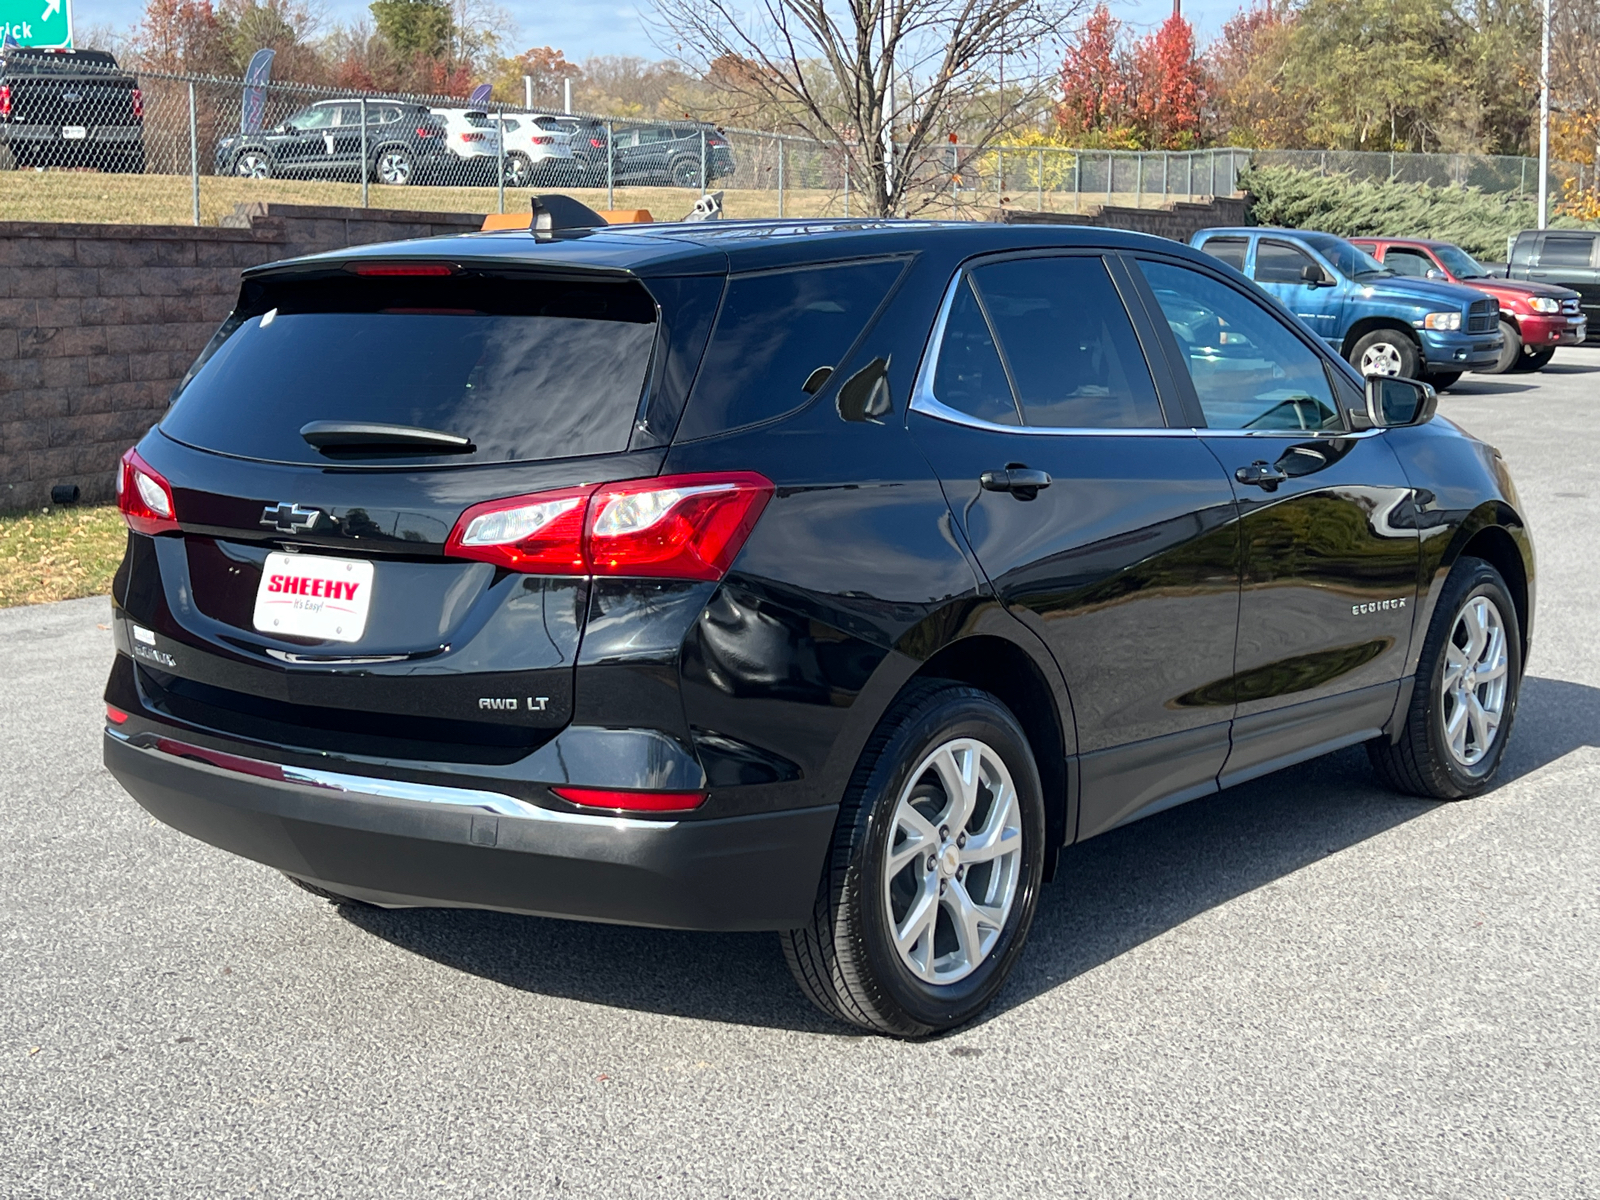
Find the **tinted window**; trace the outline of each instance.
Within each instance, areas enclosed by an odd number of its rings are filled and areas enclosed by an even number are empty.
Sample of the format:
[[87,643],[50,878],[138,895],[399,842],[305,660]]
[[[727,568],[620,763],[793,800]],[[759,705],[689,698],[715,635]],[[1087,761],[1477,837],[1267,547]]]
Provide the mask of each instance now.
[[1186,360],[1208,427],[1232,429],[1326,429],[1343,427],[1322,360],[1264,305],[1199,271],[1144,260],[1140,264]]
[[1590,237],[1547,235],[1539,256],[1539,265],[1544,266],[1573,266],[1588,267],[1591,263],[1593,241]]
[[1386,268],[1367,253],[1341,238],[1326,234],[1312,233],[1303,235],[1305,242],[1333,264],[1336,270],[1350,278],[1361,278],[1366,276],[1388,274]]
[[822,384],[813,378],[820,367],[837,368],[904,268],[901,260],[885,260],[731,277],[678,437],[688,439],[744,426],[792,411],[810,399],[804,385],[810,380],[815,392]]
[[325,464],[330,460],[299,437],[300,427],[313,420],[358,421],[414,426],[471,437],[477,451],[449,457],[451,462],[515,461],[617,452],[627,448],[649,366],[656,327],[654,302],[639,285],[498,279],[361,280],[354,277],[247,285],[244,318],[193,373],[161,425],[176,440],[223,453],[279,461]]
[[947,407],[990,423],[1016,425],[1021,423],[1014,399],[989,326],[968,280],[963,279],[951,307],[945,326],[933,387],[935,397]]
[[1213,237],[1206,240],[1201,247],[1204,252],[1242,273],[1244,269],[1248,241],[1242,238]]
[[1257,248],[1253,279],[1262,283],[1287,284],[1303,284],[1302,268],[1316,265],[1310,257],[1296,247],[1284,243],[1263,240]]
[[1415,250],[1392,246],[1386,253],[1383,265],[1398,275],[1416,277],[1424,277],[1428,271],[1435,268],[1433,262],[1424,254]]
[[337,106],[324,104],[311,107],[292,117],[289,123],[300,129],[319,129],[332,125]]
[[1008,261],[978,268],[972,275],[1007,362],[1027,425],[1063,428],[1122,428],[1162,426],[1164,421],[1147,366],[1130,321],[1102,260],[1097,257],[1042,257]]

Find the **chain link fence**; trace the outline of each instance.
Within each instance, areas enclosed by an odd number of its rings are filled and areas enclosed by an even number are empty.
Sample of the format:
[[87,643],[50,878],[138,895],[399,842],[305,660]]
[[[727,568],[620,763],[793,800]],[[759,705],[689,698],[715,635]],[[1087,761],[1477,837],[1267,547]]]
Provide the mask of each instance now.
[[[118,70],[109,63],[13,57],[6,63],[0,102],[0,213],[11,219],[215,224],[242,203],[264,201],[438,211],[524,211],[537,190],[564,189],[598,210],[647,209],[659,220],[682,217],[704,191],[722,191],[729,216],[842,216],[867,212],[860,189],[870,148],[677,120],[613,118],[497,104],[470,111],[459,98],[366,92],[284,83],[249,89],[238,79]],[[1528,195],[1537,190],[1534,160],[1469,156],[1221,149],[1141,152],[940,144],[908,162],[897,147],[895,169],[908,179],[906,215],[972,217],[1001,206],[1076,213],[1106,204],[1147,207],[1234,193],[1240,172],[1249,164],[1291,166],[1363,178],[1477,187],[1493,193]],[[1552,193],[1583,168],[1557,163],[1552,170]]]

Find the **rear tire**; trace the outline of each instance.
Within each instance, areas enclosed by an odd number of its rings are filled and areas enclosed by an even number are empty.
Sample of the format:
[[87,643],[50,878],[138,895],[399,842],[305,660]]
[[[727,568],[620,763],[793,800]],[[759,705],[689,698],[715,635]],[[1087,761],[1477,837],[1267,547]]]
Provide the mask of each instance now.
[[1396,742],[1386,735],[1367,743],[1369,757],[1380,776],[1395,790],[1439,800],[1456,800],[1478,795],[1495,781],[1514,719],[1522,671],[1520,629],[1516,610],[1502,576],[1489,562],[1465,556],[1450,571],[1431,620],[1418,665],[1412,697]]
[[990,694],[951,682],[925,681],[913,685],[890,709],[868,743],[845,792],[810,925],[780,935],[786,959],[801,989],[825,1013],[869,1031],[916,1038],[954,1028],[976,1017],[1002,987],[1020,953],[1035,911],[1044,858],[1044,809],[1040,779],[1027,739],[1012,713]]
[[381,149],[373,160],[373,181],[388,186],[406,186],[413,182],[415,174],[415,158],[408,149],[398,146]]
[[520,152],[515,152],[506,156],[504,166],[504,183],[507,188],[524,188],[532,185],[535,180],[535,170],[529,158]]
[[238,152],[233,156],[230,173],[236,177],[262,179],[271,178],[275,171],[270,157],[265,151],[256,149],[246,149]]
[[1420,358],[1417,346],[1406,334],[1390,329],[1379,329],[1362,337],[1351,350],[1349,360],[1364,377],[1373,376],[1417,378]]
[[1479,373],[1490,374],[1503,374],[1517,369],[1520,365],[1524,352],[1524,344],[1515,323],[1502,318],[1499,323],[1499,328],[1504,340],[1500,354],[1494,366],[1484,369]]
[[681,158],[673,162],[669,168],[670,183],[674,186],[685,188],[696,188],[700,186],[700,166],[698,162],[687,158]]

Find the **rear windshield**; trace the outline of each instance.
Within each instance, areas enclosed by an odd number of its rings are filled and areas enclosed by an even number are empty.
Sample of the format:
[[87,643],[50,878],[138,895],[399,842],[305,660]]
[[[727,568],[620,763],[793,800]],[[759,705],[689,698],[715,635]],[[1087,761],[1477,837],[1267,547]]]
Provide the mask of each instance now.
[[433,451],[376,447],[316,449],[300,433],[309,422],[373,423],[417,428],[471,439],[472,451],[440,458],[450,462],[509,462],[613,453],[626,450],[647,379],[657,326],[655,302],[634,282],[582,282],[467,275],[447,278],[366,279],[351,276],[248,284],[239,310],[209,346],[161,424],[164,434],[199,448],[256,459],[297,463],[370,462],[375,465],[440,457]]

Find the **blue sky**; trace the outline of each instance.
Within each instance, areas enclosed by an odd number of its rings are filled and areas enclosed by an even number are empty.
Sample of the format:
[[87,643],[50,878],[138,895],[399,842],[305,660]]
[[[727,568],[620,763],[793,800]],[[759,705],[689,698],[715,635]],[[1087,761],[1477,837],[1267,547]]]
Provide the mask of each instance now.
[[[511,0],[506,6],[521,27],[516,49],[547,45],[562,49],[572,61],[600,54],[622,54],[653,58],[662,56],[652,42],[642,14],[650,11],[648,1],[639,4],[577,0],[553,3],[548,0]],[[136,23],[143,8],[143,0],[81,0],[73,5],[74,28],[80,31],[91,25],[107,24],[120,29]],[[1216,34],[1227,19],[1240,7],[1240,0],[1187,0],[1185,10],[1202,41]],[[1170,13],[1169,0],[1112,0],[1113,15],[1131,24],[1153,27]],[[329,21],[346,22],[363,18],[367,11],[365,0],[325,0]]]

